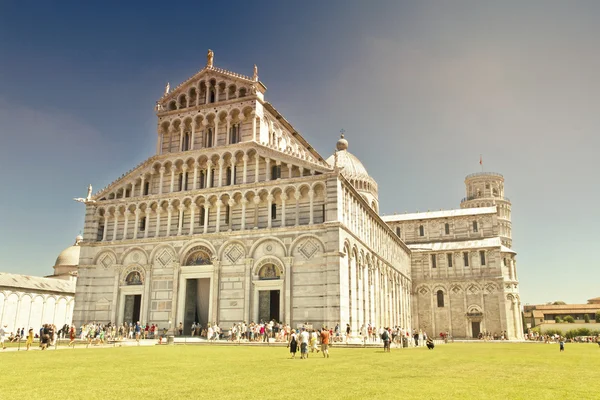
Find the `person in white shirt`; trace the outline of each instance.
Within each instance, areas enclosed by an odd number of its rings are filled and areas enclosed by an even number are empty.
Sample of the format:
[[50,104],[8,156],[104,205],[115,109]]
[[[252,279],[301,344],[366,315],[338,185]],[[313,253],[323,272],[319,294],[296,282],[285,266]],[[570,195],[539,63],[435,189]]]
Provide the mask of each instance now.
[[309,358],[308,357],[308,352],[309,334],[303,326],[301,333],[300,332],[301,353],[301,359]]
[[2,327],[0,327],[0,345],[1,345],[3,350],[6,349],[5,342],[5,338],[6,332],[5,328],[7,328],[7,324],[6,324]]

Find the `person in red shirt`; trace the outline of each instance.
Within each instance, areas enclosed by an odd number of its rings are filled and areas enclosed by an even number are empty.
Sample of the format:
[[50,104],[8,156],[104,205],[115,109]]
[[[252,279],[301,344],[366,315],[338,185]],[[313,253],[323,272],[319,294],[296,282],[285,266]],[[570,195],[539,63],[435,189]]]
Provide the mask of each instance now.
[[324,357],[329,358],[328,348],[329,344],[330,334],[329,329],[328,331],[326,327],[323,327],[320,334],[321,344],[321,349],[323,356]]

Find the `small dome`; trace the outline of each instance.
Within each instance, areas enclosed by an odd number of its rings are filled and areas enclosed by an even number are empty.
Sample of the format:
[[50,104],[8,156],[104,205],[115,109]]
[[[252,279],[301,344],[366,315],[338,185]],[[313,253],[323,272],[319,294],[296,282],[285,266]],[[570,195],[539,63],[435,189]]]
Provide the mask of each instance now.
[[348,141],[344,138],[344,134],[342,132],[341,137],[336,144],[336,147],[338,151],[347,150],[348,148]]
[[55,266],[75,266],[79,264],[80,250],[79,242],[83,239],[80,235],[77,236],[75,244],[63,250],[56,259]]

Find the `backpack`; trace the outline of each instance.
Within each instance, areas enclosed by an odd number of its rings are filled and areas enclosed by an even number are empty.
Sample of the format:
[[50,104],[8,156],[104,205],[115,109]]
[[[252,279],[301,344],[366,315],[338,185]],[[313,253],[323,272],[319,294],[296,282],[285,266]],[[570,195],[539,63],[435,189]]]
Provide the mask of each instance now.
[[385,330],[383,331],[381,336],[382,340],[389,340],[389,334],[387,330]]

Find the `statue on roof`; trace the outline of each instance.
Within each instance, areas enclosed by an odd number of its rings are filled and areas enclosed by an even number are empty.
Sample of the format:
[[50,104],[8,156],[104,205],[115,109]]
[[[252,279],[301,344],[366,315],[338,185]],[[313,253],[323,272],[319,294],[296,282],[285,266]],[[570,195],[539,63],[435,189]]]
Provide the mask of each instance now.
[[209,49],[207,55],[207,62],[206,66],[209,67],[213,67],[214,53],[211,49]]
[[168,81],[167,84],[166,83],[165,88],[164,95],[167,95],[170,91],[170,84]]
[[75,201],[83,203],[96,203],[94,202],[96,201],[91,199],[92,195],[92,186],[91,183],[88,187],[88,190],[86,198],[73,198]]
[[253,75],[253,79],[254,81],[258,81],[258,68],[256,64],[254,64]]

